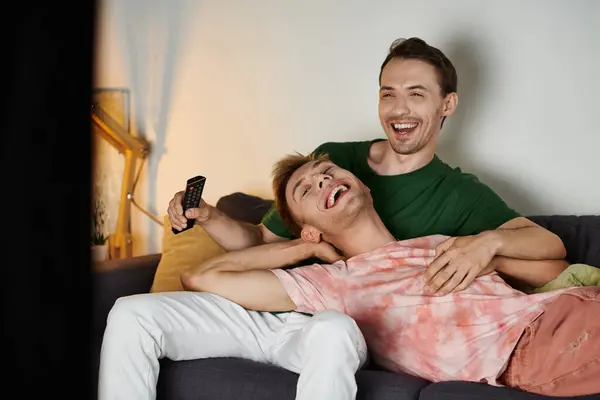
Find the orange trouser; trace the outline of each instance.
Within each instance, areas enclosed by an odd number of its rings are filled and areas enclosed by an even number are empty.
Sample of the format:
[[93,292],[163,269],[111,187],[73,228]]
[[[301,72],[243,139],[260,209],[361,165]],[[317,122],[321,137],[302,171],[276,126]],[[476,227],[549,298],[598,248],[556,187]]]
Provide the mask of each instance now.
[[507,386],[534,393],[552,396],[573,396],[600,393],[600,286],[582,287],[559,296],[549,304],[545,312],[528,327],[519,341],[500,382]]

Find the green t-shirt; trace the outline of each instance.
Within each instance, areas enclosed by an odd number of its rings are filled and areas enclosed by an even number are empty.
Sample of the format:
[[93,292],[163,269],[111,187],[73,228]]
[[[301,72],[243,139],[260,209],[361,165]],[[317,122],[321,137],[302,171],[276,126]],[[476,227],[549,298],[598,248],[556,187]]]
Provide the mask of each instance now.
[[[462,172],[459,168],[452,168],[436,156],[428,165],[409,173],[391,176],[379,176],[368,166],[368,154],[371,144],[382,139],[352,142],[330,142],[323,144],[316,149],[316,153],[326,153],[335,164],[351,172],[370,188],[376,210],[388,229],[397,240],[402,240],[436,234],[452,236],[464,236],[476,234],[486,230],[492,230],[520,215],[512,209],[489,187],[478,180],[476,176]],[[280,237],[294,238],[273,207],[264,217],[262,223],[272,232]]]

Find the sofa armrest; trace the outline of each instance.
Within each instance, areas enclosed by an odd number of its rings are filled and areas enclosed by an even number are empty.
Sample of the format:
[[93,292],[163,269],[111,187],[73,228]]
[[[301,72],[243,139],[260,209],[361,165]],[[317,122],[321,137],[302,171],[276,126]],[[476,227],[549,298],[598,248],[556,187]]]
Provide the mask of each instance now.
[[161,258],[161,254],[147,255],[118,260],[110,260],[95,264],[93,268],[93,331],[99,333],[103,332],[106,325],[106,319],[110,310],[118,298],[130,295],[149,292],[153,282],[155,272]]

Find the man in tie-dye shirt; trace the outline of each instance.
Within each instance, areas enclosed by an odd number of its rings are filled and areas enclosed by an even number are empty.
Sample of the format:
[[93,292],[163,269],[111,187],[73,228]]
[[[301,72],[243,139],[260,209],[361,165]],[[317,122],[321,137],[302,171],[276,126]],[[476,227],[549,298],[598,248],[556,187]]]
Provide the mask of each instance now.
[[[199,289],[225,297],[249,309],[292,311],[315,313],[325,310],[336,310],[351,316],[361,329],[375,362],[389,370],[408,373],[433,381],[464,380],[512,387],[536,393],[569,396],[600,392],[600,320],[594,317],[600,313],[600,287],[570,288],[529,295],[512,288],[491,268],[462,290],[445,295],[427,292],[426,268],[435,258],[436,247],[449,238],[441,235],[398,241],[391,235],[373,208],[368,188],[353,175],[325,159],[316,160],[301,156],[292,156],[283,162],[288,166],[285,177],[275,177],[275,183],[285,186],[276,202],[282,217],[289,216],[290,229],[297,229],[303,241],[317,243],[323,241],[330,243],[342,252],[346,259],[327,265],[315,264],[289,269],[254,269],[239,261],[244,257],[234,252],[210,260],[197,268]],[[270,244],[252,251],[274,252],[280,244]]]

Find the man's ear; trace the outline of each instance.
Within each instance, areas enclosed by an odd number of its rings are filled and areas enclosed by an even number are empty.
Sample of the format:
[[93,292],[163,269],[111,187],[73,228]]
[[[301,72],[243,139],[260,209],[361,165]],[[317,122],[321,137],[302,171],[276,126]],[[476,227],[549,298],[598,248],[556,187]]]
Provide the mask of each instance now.
[[456,110],[458,103],[458,97],[457,93],[453,92],[454,93],[450,93],[445,97],[443,107],[443,116],[446,117],[452,115]]
[[311,226],[307,225],[304,225],[301,232],[301,237],[304,241],[312,243],[319,243],[321,240],[321,232],[317,229]]

